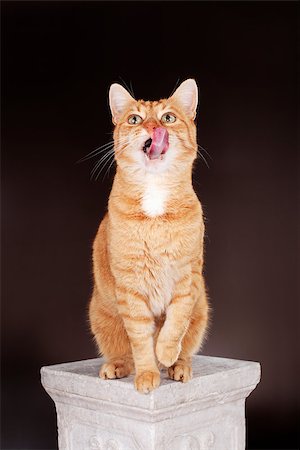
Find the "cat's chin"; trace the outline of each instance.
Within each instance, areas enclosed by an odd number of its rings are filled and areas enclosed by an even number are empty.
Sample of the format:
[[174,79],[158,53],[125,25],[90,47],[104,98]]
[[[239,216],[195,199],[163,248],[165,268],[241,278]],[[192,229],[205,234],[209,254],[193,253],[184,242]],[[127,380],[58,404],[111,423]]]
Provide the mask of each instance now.
[[166,159],[166,154],[161,154],[158,158],[152,159],[149,158],[147,154],[144,154],[144,161],[145,167],[147,172],[154,173],[160,173],[165,172],[168,168],[169,165]]

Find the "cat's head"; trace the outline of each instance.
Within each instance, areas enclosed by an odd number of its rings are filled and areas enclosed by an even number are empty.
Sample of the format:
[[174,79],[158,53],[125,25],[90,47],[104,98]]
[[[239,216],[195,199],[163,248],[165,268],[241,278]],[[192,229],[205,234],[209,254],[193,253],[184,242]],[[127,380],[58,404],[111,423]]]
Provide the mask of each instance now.
[[190,169],[197,154],[196,132],[195,119],[198,100],[198,91],[196,83],[193,79],[186,79],[169,98],[156,101],[135,100],[121,85],[115,83],[111,85],[109,93],[109,101],[114,125],[115,157],[118,166],[132,176],[153,173],[161,174],[169,172],[183,172]]

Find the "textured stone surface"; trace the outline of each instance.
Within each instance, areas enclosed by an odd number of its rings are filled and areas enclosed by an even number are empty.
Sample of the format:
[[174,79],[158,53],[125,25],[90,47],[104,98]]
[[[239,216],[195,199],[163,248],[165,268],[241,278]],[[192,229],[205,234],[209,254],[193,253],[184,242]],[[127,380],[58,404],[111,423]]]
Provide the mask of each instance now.
[[57,412],[59,450],[135,450],[139,449],[152,450],[245,450],[245,400],[260,380],[260,363],[203,356],[194,356],[193,361],[193,379],[185,384],[167,379],[167,372],[162,372],[161,386],[147,395],[139,394],[133,387],[133,376],[118,380],[103,380],[98,377],[99,368],[102,362],[100,358],[45,367],[41,369],[42,384],[55,403]]

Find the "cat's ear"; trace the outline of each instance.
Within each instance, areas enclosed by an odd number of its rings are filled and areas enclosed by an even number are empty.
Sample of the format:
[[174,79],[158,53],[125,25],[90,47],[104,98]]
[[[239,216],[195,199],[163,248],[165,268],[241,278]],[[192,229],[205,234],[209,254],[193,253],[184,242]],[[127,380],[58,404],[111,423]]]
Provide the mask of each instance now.
[[109,95],[109,103],[112,115],[113,124],[117,124],[120,118],[128,106],[131,102],[135,102],[134,98],[129,94],[127,90],[117,83],[115,83],[110,86]]
[[175,99],[179,103],[186,113],[190,118],[195,119],[198,101],[198,90],[197,85],[194,79],[188,79],[183,82],[179,86],[171,97],[171,99]]

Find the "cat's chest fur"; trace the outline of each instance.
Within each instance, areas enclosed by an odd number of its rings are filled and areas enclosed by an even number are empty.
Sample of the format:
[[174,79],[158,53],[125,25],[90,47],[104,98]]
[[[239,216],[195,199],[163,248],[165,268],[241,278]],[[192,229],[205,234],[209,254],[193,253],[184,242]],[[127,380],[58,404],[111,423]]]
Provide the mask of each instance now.
[[152,257],[146,253],[144,259],[143,280],[140,286],[143,286],[144,292],[149,301],[149,305],[152,312],[157,317],[164,313],[171,300],[175,284],[179,276],[178,272],[168,259],[158,255]]
[[169,191],[167,187],[160,181],[162,180],[152,177],[145,178],[144,189],[141,200],[141,207],[145,215],[152,217],[159,216],[164,214],[166,208],[166,204],[169,196]]

